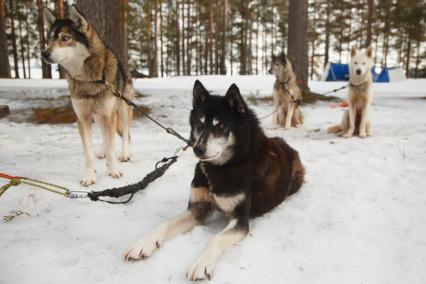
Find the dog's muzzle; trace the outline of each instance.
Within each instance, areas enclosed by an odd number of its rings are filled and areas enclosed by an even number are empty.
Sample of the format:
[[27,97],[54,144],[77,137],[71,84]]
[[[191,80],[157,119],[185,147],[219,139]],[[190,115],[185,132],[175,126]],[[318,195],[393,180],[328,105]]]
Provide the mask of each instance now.
[[361,73],[362,73],[360,69],[357,69],[356,72],[357,75],[361,75]]

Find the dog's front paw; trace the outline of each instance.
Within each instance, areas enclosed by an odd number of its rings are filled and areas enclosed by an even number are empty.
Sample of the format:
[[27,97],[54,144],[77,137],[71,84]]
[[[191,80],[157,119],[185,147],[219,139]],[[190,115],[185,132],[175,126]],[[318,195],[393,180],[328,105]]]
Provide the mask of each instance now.
[[203,280],[206,279],[210,280],[211,279],[213,275],[214,265],[215,264],[213,260],[207,257],[205,257],[201,256],[192,266],[187,273],[187,279],[191,281]]
[[80,182],[81,185],[85,187],[87,187],[91,185],[96,183],[96,172],[94,171],[90,171],[92,172],[86,173],[86,174]]
[[108,170],[108,172],[109,176],[110,176],[115,179],[121,178],[123,175],[119,170],[115,169],[110,169],[112,170]]
[[148,238],[140,241],[135,244],[134,246],[127,250],[124,257],[125,261],[128,261],[144,259],[152,255],[156,249],[157,250],[160,246],[160,241],[158,240]]
[[119,156],[119,160],[122,162],[128,162],[130,161],[130,157],[129,154],[122,154]]
[[290,130],[291,128],[291,126],[285,126],[284,129],[286,130]]
[[367,134],[364,132],[360,132],[359,135],[360,138],[367,138]]
[[350,131],[347,132],[341,136],[344,138],[351,138],[353,135],[354,134]]

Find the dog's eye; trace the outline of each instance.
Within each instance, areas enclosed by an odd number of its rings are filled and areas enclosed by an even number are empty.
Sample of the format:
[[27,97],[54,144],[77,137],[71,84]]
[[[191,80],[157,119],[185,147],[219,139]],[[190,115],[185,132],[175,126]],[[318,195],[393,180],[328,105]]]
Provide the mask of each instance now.
[[70,38],[70,36],[64,36],[63,38],[62,36],[62,41],[68,41]]
[[359,63],[355,61],[354,64],[357,65]]
[[366,65],[365,61],[364,63],[363,61],[362,65]]
[[225,124],[223,122],[219,122],[216,127],[220,129],[224,129],[225,128]]

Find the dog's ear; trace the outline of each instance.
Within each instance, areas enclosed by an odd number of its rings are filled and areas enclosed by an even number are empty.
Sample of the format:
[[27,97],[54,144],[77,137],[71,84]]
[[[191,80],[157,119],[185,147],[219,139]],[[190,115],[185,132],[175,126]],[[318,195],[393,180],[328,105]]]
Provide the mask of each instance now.
[[54,22],[55,22],[57,18],[53,12],[48,8],[45,5],[43,8],[43,14],[44,22],[49,31],[50,30]]
[[237,85],[236,84],[232,84],[228,90],[225,96],[228,102],[232,109],[241,114],[245,113],[245,104],[243,99],[240,93],[240,91]]
[[194,109],[209,98],[210,94],[199,80],[196,80],[194,84],[193,91],[193,107]]
[[69,15],[70,18],[81,31],[84,32],[88,31],[89,27],[89,25],[87,21],[83,15],[79,12],[75,4],[71,5],[68,11]]
[[366,53],[369,58],[372,58],[373,56],[373,50],[371,46],[370,46],[366,49]]
[[357,48],[354,46],[352,46],[351,51],[351,57],[355,56],[357,53]]

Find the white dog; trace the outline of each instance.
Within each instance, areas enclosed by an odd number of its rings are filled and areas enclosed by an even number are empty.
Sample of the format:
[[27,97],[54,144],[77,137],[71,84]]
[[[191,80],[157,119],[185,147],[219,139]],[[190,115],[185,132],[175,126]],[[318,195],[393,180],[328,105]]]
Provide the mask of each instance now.
[[368,115],[368,111],[373,98],[372,85],[372,77],[371,70],[373,66],[372,49],[371,47],[367,48],[365,52],[359,52],[354,46],[351,51],[351,58],[349,68],[350,76],[348,90],[348,95],[349,109],[344,114],[342,121],[340,125],[333,126],[328,129],[328,133],[335,133],[346,138],[349,138],[357,134],[362,138],[365,138],[371,135],[371,126]]

